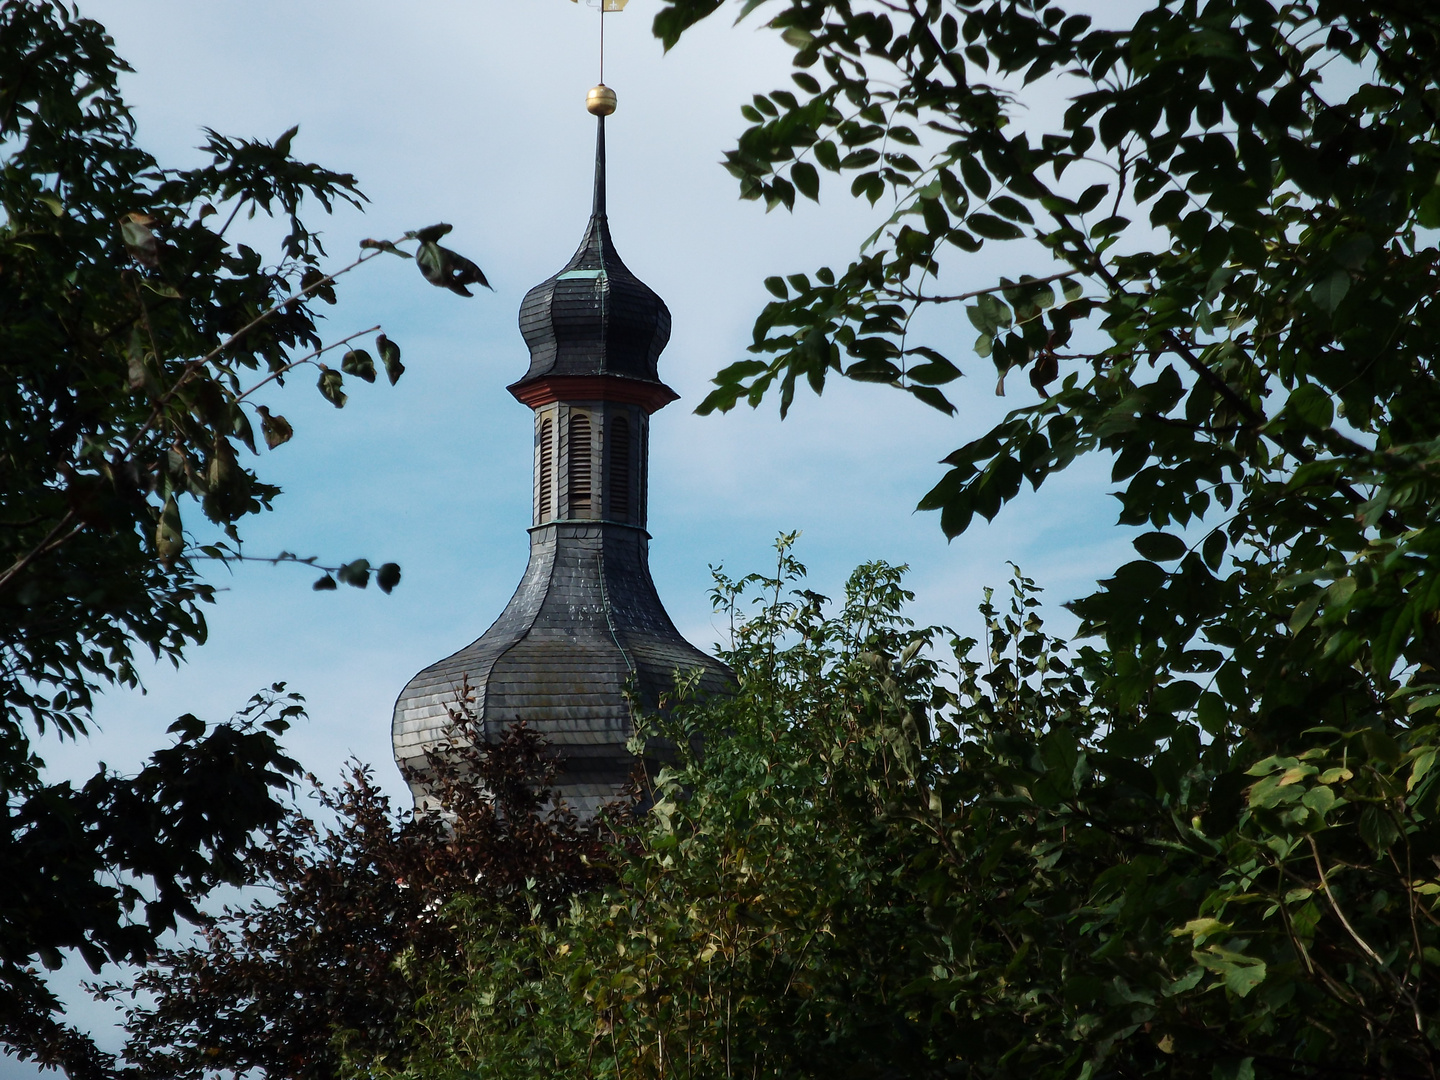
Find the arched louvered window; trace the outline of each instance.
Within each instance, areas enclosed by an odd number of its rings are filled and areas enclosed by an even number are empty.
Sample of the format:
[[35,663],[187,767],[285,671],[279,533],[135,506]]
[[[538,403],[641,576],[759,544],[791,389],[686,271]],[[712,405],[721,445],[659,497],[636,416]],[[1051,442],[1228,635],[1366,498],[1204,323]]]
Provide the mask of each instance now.
[[589,518],[592,512],[592,431],[589,415],[577,413],[571,416],[569,427],[569,517],[574,518]]
[[554,462],[553,457],[553,422],[549,417],[541,421],[539,433],[538,492],[538,524],[542,524],[550,520],[553,515]]
[[624,522],[630,519],[631,474],[630,469],[630,425],[624,416],[614,418],[611,422],[609,432],[610,464],[607,519]]

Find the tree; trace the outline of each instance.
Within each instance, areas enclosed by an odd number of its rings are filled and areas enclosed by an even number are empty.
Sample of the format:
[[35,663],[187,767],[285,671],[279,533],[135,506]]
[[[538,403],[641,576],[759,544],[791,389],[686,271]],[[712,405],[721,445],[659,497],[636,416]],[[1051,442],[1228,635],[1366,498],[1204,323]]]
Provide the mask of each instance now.
[[[895,995],[926,972],[926,904],[903,874],[905,861],[928,847],[924,837],[901,838],[885,806],[925,722],[926,702],[911,700],[934,665],[908,648],[913,670],[881,689],[879,652],[893,654],[931,637],[905,625],[898,571],[877,564],[857,570],[843,612],[830,617],[816,592],[785,593],[803,570],[786,549],[776,578],[719,579],[718,599],[736,620],[736,646],[723,657],[740,680],[737,697],[701,701],[683,685],[645,734],[663,736],[680,748],[680,760],[656,775],[651,813],[634,819],[618,882],[606,892],[579,899],[568,920],[517,928],[463,902],[451,908],[461,927],[464,965],[419,967],[410,1060],[378,1070],[380,1076],[623,1077],[917,1074],[927,1058],[926,1042]],[[356,1076],[376,1073],[376,1063],[358,1054],[351,1058]],[[738,610],[757,591],[766,601],[751,619]],[[891,707],[898,702],[909,714],[897,727]]]
[[[1227,849],[1236,907],[1215,899],[1204,915],[1228,924],[1255,873],[1287,877],[1295,888],[1270,917],[1294,924],[1288,962],[1335,974],[1306,944],[1313,919],[1335,920],[1357,951],[1354,970],[1325,989],[1390,1039],[1413,1038],[1407,1068],[1428,1074],[1434,975],[1419,932],[1433,917],[1433,805],[1426,801],[1437,727],[1436,424],[1440,199],[1440,99],[1433,62],[1440,20],[1430,5],[1339,0],[1154,2],[1127,25],[1100,28],[1046,0],[746,3],[795,49],[794,91],[778,90],[745,107],[752,125],[726,159],[745,196],[789,206],[831,173],[873,203],[893,195],[894,213],[848,267],[772,278],[749,358],[724,370],[701,410],[724,410],[778,391],[782,413],[802,381],[818,392],[832,374],[896,386],[947,412],[960,363],[910,327],[917,311],[963,304],[1004,387],[1024,371],[1035,398],[944,459],[948,469],[921,502],[953,537],[1086,454],[1111,454],[1123,525],[1142,526],[1137,555],[1072,606],[1097,641],[1094,684],[1130,717],[1104,736],[1113,777],[1144,761],[1157,815],[1190,805],[1192,783],[1208,782],[1212,830],[1243,806],[1273,817],[1265,844]],[[946,287],[969,256],[1005,244],[1034,261],[1032,273],[967,290]],[[655,21],[667,45],[722,6],[717,0],[671,0]],[[1358,924],[1358,903],[1395,916],[1381,949]],[[1057,122],[1021,116],[1041,92],[1066,103]],[[1194,763],[1219,752],[1229,763],[1197,776]],[[1335,892],[1348,875],[1372,891]],[[1367,1064],[1388,1053],[1366,1041]]]
[[95,972],[107,961],[142,963],[151,956],[161,935],[180,919],[199,920],[201,898],[218,884],[245,881],[262,830],[277,825],[284,811],[279,797],[298,774],[300,766],[286,755],[276,740],[303,711],[301,701],[278,684],[253,699],[234,721],[211,728],[190,714],[176,722],[174,745],[155,752],[135,777],[102,770],[77,789],[68,783],[46,783],[41,760],[29,750],[18,725],[7,724],[0,768],[7,814],[0,849],[5,888],[0,897],[0,1040],[12,1054],[86,1079],[110,1076],[113,1056],[98,1050],[90,1037],[59,1019],[64,1007],[33,965],[32,957],[52,969],[61,965],[61,949],[75,949]]
[[[0,873],[8,883],[0,929],[0,1037],[13,1052],[89,1074],[104,1066],[86,1039],[55,1021],[58,1005],[29,963],[57,964],[60,949],[78,949],[87,962],[143,960],[210,887],[240,878],[257,832],[279,820],[278,793],[297,773],[274,739],[298,710],[295,702],[259,703],[250,718],[211,730],[190,716],[176,724],[178,740],[134,778],[102,773],[80,791],[47,782],[29,739],[36,729],[83,735],[94,692],[107,685],[136,685],[136,650],[175,660],[206,637],[202,604],[214,599],[198,561],[242,559],[240,527],[278,494],[240,456],[290,441],[293,427],[253,395],[307,365],[319,369],[319,391],[338,407],[345,403],[344,376],[375,381],[376,360],[355,342],[378,327],[326,344],[318,335],[314,303],[333,302],[336,277],[381,253],[409,254],[390,241],[372,241],[351,266],[327,272],[321,242],[300,217],[303,204],[364,203],[354,178],[293,157],[294,128],[271,143],[208,134],[209,165],[189,170],[166,169],[140,147],[117,81],[126,68],[101,25],[49,0],[23,0],[0,7],[0,422],[0,771],[7,828],[0,844]],[[408,234],[425,278],[462,294],[484,279],[477,266],[437,244],[448,225]],[[226,234],[242,213],[279,214],[289,226],[276,264]],[[316,586],[397,584],[399,567],[354,559],[332,569]],[[403,370],[398,346],[380,333],[374,344],[392,383]],[[209,532],[186,530],[197,506]],[[345,350],[337,368],[321,360],[336,348]]]
[[[720,581],[716,599],[736,616],[734,699],[682,703],[658,727],[682,748],[682,760],[658,776],[654,812],[635,821],[631,854],[609,892],[580,900],[569,919],[522,933],[459,905],[466,964],[420,970],[412,1057],[398,1069],[355,1058],[355,1073],[417,1079],[459,1075],[601,1077],[1103,1077],[1432,1077],[1437,1070],[1437,986],[1426,970],[1440,942],[1433,868],[1420,888],[1409,885],[1433,832],[1436,777],[1411,782],[1414,759],[1354,743],[1346,766],[1319,754],[1278,762],[1253,741],[1203,743],[1181,727],[1160,747],[1146,736],[1156,710],[1118,695],[1104,655],[1046,635],[1034,583],[1016,573],[1007,603],[986,595],[984,640],[949,639],[954,659],[941,663],[932,651],[948,634],[908,624],[900,570],[874,563],[855,572],[837,609],[803,584],[803,568],[783,549],[778,574]],[[1389,845],[1369,842],[1380,819],[1405,838]]]
[[113,1001],[137,990],[154,1002],[128,1009],[126,1056],[140,1077],[201,1079],[223,1071],[281,1080],[327,1080],[338,1075],[342,1049],[384,1063],[405,1058],[423,1037],[404,1026],[414,998],[405,965],[448,965],[457,950],[454,923],[443,906],[466,897],[497,919],[552,921],[568,909],[570,898],[605,884],[611,877],[607,833],[600,821],[582,822],[549,795],[555,764],[539,736],[521,725],[511,727],[495,742],[486,742],[463,701],[451,714],[457,735],[474,741],[428,757],[433,804],[414,812],[395,813],[365,766],[356,763],[347,782],[332,791],[310,780],[318,808],[334,824],[322,824],[296,806],[279,823],[252,876],[267,893],[245,906],[230,906],[205,925],[200,943],[162,951],[130,987],[112,984],[101,992]]

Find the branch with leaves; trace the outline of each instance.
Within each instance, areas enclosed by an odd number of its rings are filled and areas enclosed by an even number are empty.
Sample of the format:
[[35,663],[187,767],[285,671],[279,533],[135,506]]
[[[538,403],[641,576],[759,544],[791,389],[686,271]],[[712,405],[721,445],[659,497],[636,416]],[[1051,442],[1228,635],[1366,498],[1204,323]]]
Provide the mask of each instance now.
[[[204,734],[188,721],[133,785],[105,770],[79,787],[50,781],[31,745],[35,730],[83,735],[96,694],[110,685],[139,685],[138,657],[179,659],[208,635],[203,610],[217,589],[200,574],[201,561],[242,559],[243,526],[279,493],[241,458],[274,450],[295,436],[272,396],[299,367],[315,366],[321,394],[343,406],[346,378],[374,382],[381,365],[392,384],[404,370],[398,344],[369,330],[322,341],[316,307],[336,302],[336,282],[382,253],[414,258],[425,279],[463,296],[486,279],[475,263],[440,245],[450,226],[435,225],[393,241],[366,241],[358,258],[334,271],[308,213],[366,204],[355,178],[296,157],[294,127],[273,141],[206,134],[203,165],[169,169],[142,148],[119,85],[127,67],[102,25],[50,0],[18,0],[0,6],[0,424],[0,787],[9,845],[0,849],[0,877],[11,885],[0,900],[0,1042],[10,1051],[88,1079],[107,1076],[107,1057],[59,1016],[60,1004],[31,966],[77,950],[90,964],[144,962],[177,918],[193,919],[211,888],[244,880],[256,830],[273,823],[294,767],[269,730],[251,731],[244,718]],[[400,568],[356,558],[322,567],[321,583],[395,587]],[[261,213],[287,226],[269,258],[236,237],[238,223]],[[193,501],[211,527],[188,532],[180,514]]]

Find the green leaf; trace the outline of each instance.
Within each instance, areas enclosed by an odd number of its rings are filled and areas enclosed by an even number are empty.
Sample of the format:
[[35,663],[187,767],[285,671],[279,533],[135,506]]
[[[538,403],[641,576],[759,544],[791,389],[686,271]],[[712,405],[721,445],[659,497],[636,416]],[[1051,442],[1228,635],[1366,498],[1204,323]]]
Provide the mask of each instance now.
[[956,411],[955,407],[941,391],[932,386],[918,385],[905,386],[907,391],[924,403],[950,416],[955,415]]
[[272,414],[268,407],[260,406],[256,408],[262,419],[262,433],[268,447],[272,450],[289,441],[294,435],[293,429],[284,416]]
[[415,257],[418,268],[426,280],[435,286],[448,289],[458,295],[469,297],[474,296],[466,286],[472,284],[478,284],[488,289],[492,287],[476,263],[426,238],[426,234],[436,229],[443,229],[439,235],[449,231],[451,226],[443,225],[420,231],[417,236],[422,241]]
[[161,561],[168,565],[178,559],[184,547],[183,527],[177,501],[173,493],[167,495],[158,520],[156,531],[156,551]]
[[192,742],[202,737],[207,729],[207,725],[201,720],[191,713],[185,713],[167,728],[167,734],[177,734],[182,741]]
[[1211,1080],[1255,1080],[1255,1074],[1253,1064],[1254,1058],[1249,1056],[1241,1058],[1231,1058],[1216,1062],[1212,1068],[1211,1075]]
[[782,40],[797,50],[804,50],[814,42],[814,35],[800,27],[786,27],[781,34]]
[[1359,822],[1359,833],[1362,840],[1378,853],[1386,851],[1396,843],[1400,836],[1399,830],[1389,813],[1379,807],[1371,805],[1364,808],[1361,812]]
[[1323,785],[1318,785],[1307,790],[1302,799],[1302,804],[1322,817],[1334,806],[1337,800],[1335,793],[1330,787]]
[[298,132],[298,125],[294,125],[285,131],[276,141],[274,145],[275,153],[282,158],[290,155],[292,141],[294,137]]
[[974,195],[981,199],[988,197],[992,187],[990,177],[977,158],[966,154],[960,160],[961,175],[965,184]]
[[1213,571],[1219,571],[1228,547],[1228,539],[1223,530],[1216,528],[1208,535],[1202,545],[1202,557],[1209,568]]
[[1406,785],[1406,791],[1412,791],[1421,782],[1433,766],[1437,757],[1437,749],[1431,748],[1424,751],[1415,756],[1412,763],[1411,772]]
[[312,584],[312,589],[316,591],[327,591],[334,590],[338,587],[335,578],[328,573]]
[[373,359],[367,351],[362,349],[353,349],[346,352],[342,358],[341,369],[345,374],[354,375],[368,383],[373,383],[376,378],[376,371]]
[[1288,628],[1292,634],[1299,634],[1311,621],[1324,597],[1323,591],[1317,589],[1298,604],[1294,610],[1288,622]]
[[1150,532],[1136,537],[1132,542],[1137,552],[1147,559],[1158,562],[1178,560],[1188,552],[1188,546],[1182,538],[1163,532]]
[[1315,383],[1303,383],[1290,394],[1284,410],[1311,427],[1324,430],[1330,427],[1334,417],[1334,405],[1330,394]]
[[1096,183],[1087,188],[1080,196],[1077,203],[1080,213],[1085,214],[1095,209],[1110,191],[1108,185]]
[[1033,224],[1034,220],[1030,212],[1023,203],[1012,197],[1001,195],[990,201],[990,206],[1000,214],[1007,218],[1029,224]]
[[376,572],[376,582],[379,588],[386,594],[390,593],[399,583],[401,579],[401,568],[397,563],[390,562],[381,565]]
[[122,242],[130,255],[145,266],[154,267],[159,266],[161,246],[159,239],[150,227],[156,223],[156,219],[148,214],[138,213],[129,213],[122,218],[120,226]]
[[1013,224],[998,217],[985,213],[977,212],[971,214],[966,220],[967,225],[972,231],[985,238],[997,240],[1010,240],[1022,238],[1025,234],[1022,230]]
[[1229,712],[1222,697],[1212,691],[1207,691],[1201,694],[1196,707],[1196,716],[1202,728],[1214,738],[1222,737],[1228,728]]
[[300,281],[300,291],[318,298],[331,305],[337,303],[337,295],[335,291],[333,279],[317,268],[311,267],[302,274]]
[[1351,285],[1351,274],[1343,269],[1336,269],[1312,287],[1312,293],[1321,307],[1328,312],[1333,313],[1347,294]]
[[343,378],[341,372],[329,368],[322,364],[320,376],[317,384],[321,394],[337,408],[342,408],[347,400],[347,394],[342,390]]
[[147,346],[146,336],[142,323],[137,323],[132,330],[127,349],[127,384],[131,390],[142,390],[152,381],[147,361],[153,360],[153,352]]
[[377,336],[376,346],[391,385],[395,385],[406,369],[401,362],[401,351],[399,346],[382,333]]
[[1195,960],[1210,971],[1221,976],[1226,988],[1238,997],[1245,998],[1266,979],[1267,967],[1265,961],[1213,946],[1208,949],[1195,951],[1192,955]]
[[370,575],[370,565],[368,560],[361,558],[343,565],[335,573],[340,583],[363,589],[368,586]]
[[812,164],[803,161],[795,163],[791,168],[790,173],[791,179],[797,189],[805,196],[813,201],[818,201],[819,182],[818,173]]
[[1440,179],[1421,200],[1417,207],[1416,218],[1418,224],[1427,229],[1433,229],[1440,228]]
[[1182,927],[1171,931],[1172,937],[1179,937],[1188,936],[1194,939],[1197,945],[1203,944],[1205,940],[1209,937],[1224,933],[1230,930],[1230,925],[1212,917],[1204,917],[1190,920]]

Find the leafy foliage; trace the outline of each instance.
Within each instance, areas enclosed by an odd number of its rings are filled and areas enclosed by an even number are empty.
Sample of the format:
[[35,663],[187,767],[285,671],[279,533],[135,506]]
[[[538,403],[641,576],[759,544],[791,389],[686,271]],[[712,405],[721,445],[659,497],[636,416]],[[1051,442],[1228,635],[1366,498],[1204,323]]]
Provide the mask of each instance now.
[[[554,764],[536,733],[517,725],[492,744],[483,739],[428,757],[431,803],[416,813],[394,813],[366,767],[356,764],[348,781],[333,791],[311,782],[325,825],[296,807],[284,819],[251,872],[274,894],[225,911],[205,927],[201,943],[162,952],[134,985],[155,1004],[129,1009],[127,1054],[140,1076],[201,1078],[216,1072],[307,1080],[337,1076],[338,1038],[350,1052],[388,1061],[412,1052],[416,1036],[401,1026],[413,997],[400,962],[446,964],[457,949],[454,921],[440,909],[444,903],[466,898],[493,917],[552,920],[566,910],[570,897],[610,880],[607,846],[601,828],[549,803]],[[475,735],[472,719],[455,713],[456,736]],[[113,999],[126,988],[112,985],[103,992]]]
[[[183,720],[179,746],[160,752],[135,779],[103,771],[79,790],[48,784],[29,740],[35,730],[83,735],[95,692],[108,685],[138,685],[135,651],[176,661],[207,636],[203,609],[214,593],[197,568],[202,560],[243,560],[240,526],[279,493],[243,461],[290,443],[295,428],[254,396],[304,364],[319,368],[321,393],[343,406],[343,376],[319,358],[379,329],[375,326],[327,344],[318,336],[316,304],[336,302],[335,279],[382,253],[412,257],[392,241],[365,241],[359,258],[340,270],[323,269],[324,248],[300,216],[305,205],[364,204],[355,180],[293,156],[294,127],[270,143],[207,133],[208,164],[187,171],[165,168],[136,144],[134,124],[118,88],[125,65],[102,26],[55,0],[18,0],[0,6],[0,514],[0,778],[10,833],[0,849],[0,878],[17,885],[0,906],[0,1037],[13,1051],[90,1076],[106,1066],[84,1037],[63,1026],[31,960],[58,963],[58,949],[77,948],[89,963],[144,960],[177,917],[194,918],[196,901],[216,883],[239,881],[253,833],[278,820],[277,791],[296,770],[271,736],[248,722],[212,731]],[[275,215],[288,226],[276,264],[226,234],[242,213]],[[322,583],[395,587],[399,566],[356,559],[326,570]],[[391,383],[403,372],[398,345],[381,334],[375,343]],[[215,544],[198,539],[192,524],[206,518]],[[271,562],[318,563],[283,552]]]
[[[241,450],[257,453],[253,417],[258,417],[268,451],[291,441],[295,429],[251,396],[304,363],[319,367],[319,391],[338,408],[346,402],[344,373],[374,382],[374,362],[363,348],[349,348],[337,371],[318,359],[373,329],[325,345],[318,335],[314,302],[335,303],[335,278],[382,253],[412,257],[391,241],[365,241],[360,259],[337,272],[320,269],[324,248],[299,217],[302,202],[363,204],[355,179],[292,158],[293,128],[270,145],[208,133],[209,166],[190,170],[167,170],[134,144],[132,118],[118,93],[118,75],[127,69],[100,26],[48,2],[8,4],[0,20],[4,67],[0,136],[7,141],[1,190],[0,283],[6,300],[0,343],[6,390],[3,398],[5,518],[0,535],[0,599],[6,623],[4,682],[6,704],[70,735],[81,730],[97,682],[136,683],[132,647],[175,658],[206,635],[199,604],[213,596],[190,560],[240,558],[238,525],[246,516],[268,509],[278,490],[242,463]],[[224,235],[242,211],[279,215],[289,223],[280,263],[266,267],[259,252]],[[230,540],[191,549],[181,508],[192,501]],[[382,333],[375,343],[392,384],[403,371],[399,347]],[[425,252],[448,225],[406,234]],[[346,580],[361,586],[370,579],[353,560]]]
[[[918,309],[963,303],[1001,377],[1025,368],[1040,398],[944,459],[950,470],[921,502],[952,537],[1087,453],[1113,454],[1121,523],[1155,530],[1136,542],[1139,553],[1075,608],[1116,657],[1123,696],[1171,695],[1193,710],[1204,692],[1219,693],[1216,738],[1243,728],[1266,732],[1280,745],[1310,723],[1355,729],[1427,722],[1435,716],[1436,539],[1431,480],[1436,451],[1440,177],[1440,90],[1429,58],[1440,41],[1440,19],[1423,4],[1157,2],[1125,29],[1102,29],[1043,0],[997,5],[955,1],[900,5],[800,0],[756,5],[795,49],[797,95],[780,90],[746,108],[754,124],[726,159],[745,195],[789,204],[809,158],[873,201],[893,191],[896,210],[849,268],[769,279],[776,297],[756,323],[754,358],[723,371],[701,411],[757,402],[777,386],[783,412],[802,378],[818,391],[830,373],[894,384],[949,412],[940,388],[960,377],[958,362],[907,334]],[[1035,274],[947,296],[930,286],[959,259],[1002,243],[1022,244]],[[1014,122],[1031,86],[1069,97],[1062,118],[1037,132]],[[655,23],[667,43],[720,6],[713,0],[673,0]]]
[[1046,636],[1033,583],[1017,574],[1007,603],[986,595],[984,640],[951,639],[954,661],[942,666],[931,653],[948,635],[908,624],[900,571],[878,563],[858,569],[837,612],[797,579],[804,569],[784,550],[777,575],[720,582],[716,598],[737,617],[731,663],[741,684],[733,700],[683,703],[659,728],[682,748],[705,745],[658,776],[653,813],[636,822],[636,847],[609,893],[580,900],[568,920],[526,930],[462,907],[466,965],[423,971],[411,1061],[388,1070],[356,1057],[355,1071],[386,1076],[718,1077],[722,1076],[1119,1077],[1433,1076],[1440,1046],[1434,961],[1440,937],[1434,728],[1351,737],[1332,732],[1303,758],[1277,758],[1260,735],[1217,739],[1161,704],[1119,699],[1105,656]]
[[[1316,1073],[1341,1066],[1430,1076],[1434,1068],[1427,890],[1432,887],[1428,777],[1437,716],[1436,439],[1440,185],[1440,91],[1433,62],[1440,19],[1426,4],[1158,0],[1116,28],[1042,0],[905,2],[748,1],[795,50],[794,89],[758,96],[746,113],[752,124],[726,159],[744,195],[788,206],[832,176],[872,203],[893,197],[893,212],[848,267],[772,278],[749,358],[720,373],[702,411],[757,403],[776,389],[783,413],[802,380],[818,392],[832,374],[894,385],[947,412],[962,365],[942,335],[925,342],[916,313],[962,305],[1001,381],[1023,370],[1037,396],[943,460],[949,469],[921,502],[953,537],[1088,453],[1111,455],[1122,524],[1146,528],[1129,560],[1072,607],[1101,644],[1088,671],[1107,708],[1139,718],[1104,735],[1116,773],[1152,752],[1169,764],[1132,783],[1181,826],[1198,809],[1205,837],[1230,836],[1186,938],[1253,1008],[1253,1031],[1281,1030],[1269,981],[1297,964],[1327,999],[1368,1024],[1363,1033],[1325,1019],[1264,1053],[1302,1058]],[[960,291],[947,287],[977,252],[1030,260],[1031,273]],[[671,0],[655,24],[667,44],[722,6],[715,0]],[[1163,901],[1149,876],[1130,879],[1135,911]],[[1191,763],[1225,753],[1237,762],[1191,778]],[[1135,949],[1149,963],[1166,954],[1151,942]],[[1340,928],[1322,947],[1309,936]]]
[[0,743],[0,786],[6,795],[0,849],[5,886],[0,895],[0,1040],[12,1053],[87,1080],[112,1075],[113,1056],[98,1050],[89,1037],[58,1018],[63,1006],[28,960],[37,956],[48,969],[60,966],[62,949],[74,949],[97,972],[105,961],[144,963],[151,958],[160,935],[176,928],[178,919],[200,920],[197,904],[214,886],[247,881],[250,862],[265,850],[259,831],[278,827],[283,813],[279,797],[299,774],[299,765],[284,754],[276,740],[303,711],[300,699],[278,684],[255,697],[233,722],[211,727],[189,714],[173,724],[174,746],[155,752],[140,773],[131,778],[103,769],[77,790],[67,783],[45,784],[40,762],[12,721],[7,718]]

